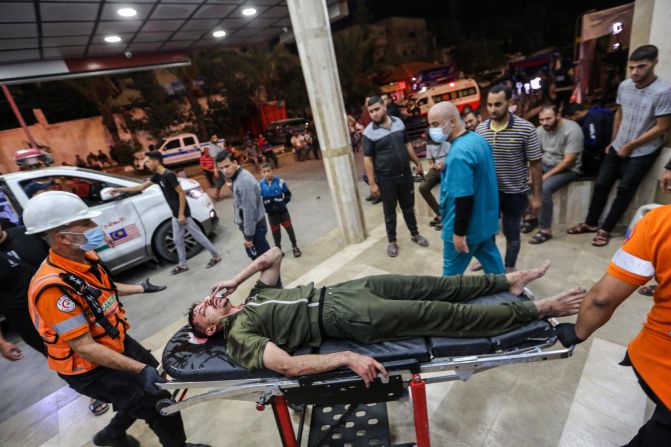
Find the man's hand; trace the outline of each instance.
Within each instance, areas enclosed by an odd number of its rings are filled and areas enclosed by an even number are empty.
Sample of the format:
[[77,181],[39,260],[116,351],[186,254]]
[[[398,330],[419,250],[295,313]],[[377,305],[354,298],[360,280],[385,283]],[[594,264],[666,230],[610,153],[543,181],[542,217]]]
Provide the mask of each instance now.
[[373,380],[377,377],[379,372],[386,377],[389,375],[383,365],[371,357],[358,354],[351,352],[347,352],[347,366],[364,380],[365,386],[368,388]]
[[538,216],[541,210],[542,206],[542,198],[537,196],[534,193],[531,198],[530,203],[530,207],[531,211],[534,216]]
[[220,281],[214,284],[211,290],[211,296],[215,296],[220,290],[225,290],[225,294],[222,296],[227,296],[233,293],[237,288],[238,284],[235,279],[229,279],[227,280]]
[[376,197],[380,197],[381,193],[380,192],[379,186],[375,183],[370,183],[370,191],[372,196]]
[[244,240],[243,244],[245,248],[246,248],[250,249],[254,247],[254,245],[253,241],[245,240]]
[[662,174],[660,178],[660,188],[662,192],[667,193],[671,193],[671,170],[667,169],[665,169]]
[[22,359],[23,357],[22,351],[14,344],[5,340],[4,342],[0,343],[0,354],[5,358],[11,361],[16,361]]
[[178,223],[181,225],[185,225],[186,223],[186,217],[182,214],[181,213],[178,217]]
[[421,162],[418,162],[416,165],[416,174],[419,175],[424,175],[424,171],[423,166]]
[[619,150],[617,151],[617,155],[621,158],[625,158],[629,157],[634,148],[629,143],[625,143],[625,144],[621,146]]
[[459,253],[469,253],[469,251],[467,243],[467,238],[468,237],[464,236],[453,235],[453,242],[455,250]]
[[143,289],[143,293],[154,293],[162,291],[166,289],[168,287],[166,286],[160,285],[162,286],[151,284],[148,277],[143,281],[142,281],[140,285],[141,285]]
[[165,383],[165,380],[160,376],[158,372],[154,367],[147,365],[142,370],[136,377],[137,381],[145,392],[153,396],[159,396],[165,392],[156,386],[156,383]]
[[604,154],[606,154],[607,155],[613,147],[612,144],[610,144],[606,146],[604,150]]
[[111,196],[115,196],[121,193],[120,188],[111,188],[107,191]]

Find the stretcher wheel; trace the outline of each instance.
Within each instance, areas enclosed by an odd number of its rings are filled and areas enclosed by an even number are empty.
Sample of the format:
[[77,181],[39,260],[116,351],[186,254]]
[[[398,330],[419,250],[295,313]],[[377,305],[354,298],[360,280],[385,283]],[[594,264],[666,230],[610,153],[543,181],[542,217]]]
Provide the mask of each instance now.
[[156,410],[163,415],[165,415],[162,410],[176,403],[174,400],[165,398],[167,399],[162,399],[157,402],[155,406]]

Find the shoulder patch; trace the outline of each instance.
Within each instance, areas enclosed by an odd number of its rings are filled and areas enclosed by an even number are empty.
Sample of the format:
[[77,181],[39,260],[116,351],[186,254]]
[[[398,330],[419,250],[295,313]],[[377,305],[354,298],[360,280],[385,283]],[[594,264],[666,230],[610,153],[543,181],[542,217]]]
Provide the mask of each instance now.
[[66,295],[62,295],[58,300],[57,303],[57,307],[60,311],[68,313],[74,311],[74,310],[76,306],[74,302],[71,298]]

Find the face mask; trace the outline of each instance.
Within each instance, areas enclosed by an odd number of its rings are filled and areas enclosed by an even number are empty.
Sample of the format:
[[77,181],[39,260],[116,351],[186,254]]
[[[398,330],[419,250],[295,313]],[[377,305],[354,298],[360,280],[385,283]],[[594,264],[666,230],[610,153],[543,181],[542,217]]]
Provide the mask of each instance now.
[[454,126],[451,122],[447,122],[445,130],[447,133],[443,132],[443,128],[433,127],[429,127],[429,134],[432,140],[438,143],[442,143],[447,141],[448,136],[452,133]]
[[70,234],[81,234],[86,238],[86,242],[82,244],[77,244],[82,250],[87,251],[92,250],[96,248],[101,245],[104,241],[104,233],[100,227],[94,227],[82,233],[66,232],[63,233]]

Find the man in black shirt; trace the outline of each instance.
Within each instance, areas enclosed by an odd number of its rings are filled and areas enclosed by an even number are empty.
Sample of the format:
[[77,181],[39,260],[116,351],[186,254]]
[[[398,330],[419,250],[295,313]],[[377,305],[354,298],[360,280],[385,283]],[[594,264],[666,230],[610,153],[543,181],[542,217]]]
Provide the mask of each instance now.
[[387,115],[393,116],[398,118],[402,118],[400,109],[398,106],[393,100],[390,95],[385,93],[386,94],[381,95],[381,99],[382,99],[386,108]]
[[398,256],[398,246],[396,242],[396,204],[400,205],[405,222],[411,234],[411,240],[423,247],[427,247],[429,243],[424,237],[419,234],[414,209],[414,185],[409,164],[411,160],[417,166],[417,174],[423,175],[423,169],[409,140],[405,126],[400,118],[389,116],[381,98],[377,96],[372,96],[367,103],[369,113],[373,121],[365,128],[363,136],[363,147],[364,163],[370,189],[373,196],[382,198],[384,211],[385,223],[388,240],[387,254],[391,257]]
[[178,254],[178,265],[172,269],[171,274],[179,274],[189,269],[186,263],[186,252],[184,238],[187,229],[197,242],[210,252],[212,256],[206,267],[212,267],[221,261],[221,257],[214,246],[203,233],[197,223],[192,219],[185,193],[181,187],[175,173],[168,169],[162,164],[163,156],[160,151],[148,151],[146,155],[145,165],[153,174],[149,180],[137,186],[129,187],[113,188],[110,192],[114,194],[125,192],[139,192],[155,184],[159,185],[168,204],[173,214],[172,222],[173,238]]

